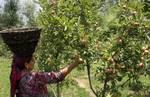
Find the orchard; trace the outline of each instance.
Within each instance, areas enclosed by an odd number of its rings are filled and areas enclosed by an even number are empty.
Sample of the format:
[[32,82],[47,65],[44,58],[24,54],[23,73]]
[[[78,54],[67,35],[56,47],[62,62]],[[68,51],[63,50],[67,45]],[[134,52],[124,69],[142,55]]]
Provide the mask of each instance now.
[[[41,39],[39,44],[37,56],[40,70],[46,71],[57,70],[68,63],[75,55],[79,55],[86,61],[83,65],[79,67],[82,73],[82,69],[87,69],[87,73],[89,81],[90,87],[95,95],[97,97],[107,97],[108,95],[111,97],[122,97],[121,91],[125,89],[129,89],[133,92],[126,96],[131,97],[150,97],[150,86],[147,85],[140,80],[143,77],[150,77],[150,22],[148,12],[149,1],[135,0],[116,0],[112,1],[98,0],[49,0],[47,1],[43,0],[39,0],[42,9],[39,14],[37,18],[37,22],[39,26],[43,28],[43,32],[41,36]],[[99,81],[102,85],[93,85],[91,79],[91,75],[95,75],[94,79]],[[60,97],[59,90],[59,85],[57,85],[58,97]],[[95,66],[95,69],[90,69]]]

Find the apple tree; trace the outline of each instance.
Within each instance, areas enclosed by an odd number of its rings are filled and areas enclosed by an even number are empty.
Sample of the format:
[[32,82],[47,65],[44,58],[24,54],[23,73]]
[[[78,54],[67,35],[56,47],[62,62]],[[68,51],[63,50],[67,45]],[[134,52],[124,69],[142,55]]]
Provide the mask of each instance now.
[[[42,9],[38,17],[38,23],[43,29],[43,33],[42,33],[38,51],[38,56],[39,68],[44,71],[48,71],[55,70],[59,69],[62,65],[67,64],[70,60],[75,54],[79,54],[85,61],[84,65],[80,67],[82,68],[87,67],[87,71],[89,80],[90,87],[95,95],[98,97],[105,97],[109,94],[113,97],[121,97],[121,90],[126,88],[131,90],[138,95],[150,95],[150,87],[145,85],[140,79],[141,77],[146,76],[146,77],[150,74],[149,67],[150,69],[149,62],[150,55],[149,50],[150,49],[149,26],[150,26],[149,21],[143,10],[144,1],[130,0],[121,0],[114,3],[103,0],[94,0],[96,1],[88,0],[48,0],[48,2],[44,0],[39,0]],[[91,67],[95,67],[96,65],[96,70],[92,70],[92,71],[96,71],[95,75],[96,75],[95,79],[102,83],[98,85],[96,90],[91,81]]]
[[[99,36],[100,41],[101,51],[102,56],[99,61],[100,64],[97,68],[97,77],[99,81],[103,82],[103,87],[100,86],[99,91],[99,96],[102,97],[106,97],[106,94],[110,94],[113,97],[121,97],[121,90],[126,89],[127,87],[132,90],[135,94],[135,96],[143,97],[147,97],[150,95],[149,86],[148,86],[139,79],[143,77],[143,76],[147,77],[149,75],[149,71],[150,53],[149,54],[150,46],[149,36],[150,26],[149,19],[144,16],[143,7],[143,2],[135,0],[129,1],[131,0],[123,0],[125,1],[120,1],[117,5],[113,6],[109,11],[110,15],[112,15],[113,18],[110,20],[105,20],[108,24],[106,30],[102,31],[100,35]],[[110,16],[108,15],[109,16],[104,19],[106,19]]]

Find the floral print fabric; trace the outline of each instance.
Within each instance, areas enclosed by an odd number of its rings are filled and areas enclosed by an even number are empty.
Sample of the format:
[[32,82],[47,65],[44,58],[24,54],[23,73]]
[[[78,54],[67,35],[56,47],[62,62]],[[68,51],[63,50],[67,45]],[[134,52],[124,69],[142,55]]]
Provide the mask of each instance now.
[[19,83],[16,94],[17,97],[48,97],[47,84],[56,83],[57,83],[63,80],[64,78],[63,74],[60,72],[24,72],[22,75],[22,77],[20,81],[19,82]]

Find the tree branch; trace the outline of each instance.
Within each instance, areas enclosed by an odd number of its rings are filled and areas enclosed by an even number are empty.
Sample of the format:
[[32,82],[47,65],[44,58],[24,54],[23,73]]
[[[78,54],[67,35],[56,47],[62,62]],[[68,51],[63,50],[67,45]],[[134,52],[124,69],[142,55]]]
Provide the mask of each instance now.
[[90,65],[88,61],[87,62],[87,69],[88,77],[90,88],[96,97],[98,97],[98,95],[95,91],[92,85],[90,73]]
[[107,74],[106,77],[104,81],[104,84],[102,93],[102,97],[106,97],[105,96],[107,85],[108,79],[107,78]]

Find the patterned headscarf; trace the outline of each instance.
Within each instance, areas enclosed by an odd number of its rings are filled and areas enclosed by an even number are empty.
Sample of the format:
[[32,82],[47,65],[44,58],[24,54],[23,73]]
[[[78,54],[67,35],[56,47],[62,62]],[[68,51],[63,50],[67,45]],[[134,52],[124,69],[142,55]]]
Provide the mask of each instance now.
[[25,67],[25,62],[27,62],[31,60],[32,58],[32,56],[26,57],[19,57],[15,55],[13,57],[11,71],[10,80],[11,86],[10,91],[11,95],[10,93],[11,97],[14,97],[15,96],[18,83],[21,78],[21,72]]

